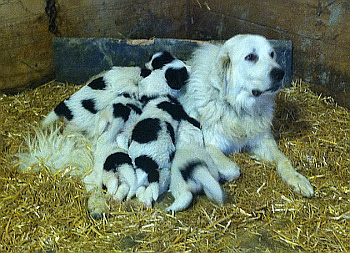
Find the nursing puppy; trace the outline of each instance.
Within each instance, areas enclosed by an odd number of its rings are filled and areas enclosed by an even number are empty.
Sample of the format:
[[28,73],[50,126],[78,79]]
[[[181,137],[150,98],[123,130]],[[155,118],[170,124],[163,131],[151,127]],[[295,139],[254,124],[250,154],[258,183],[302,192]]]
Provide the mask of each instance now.
[[56,108],[48,114],[41,124],[45,127],[62,117],[67,123],[67,129],[76,130],[84,132],[90,137],[97,136],[103,131],[98,113],[112,103],[112,100],[117,96],[123,94],[137,94],[137,85],[141,78],[141,69],[138,67],[113,67],[113,68],[90,82],[70,97],[58,104]]
[[[137,179],[137,183],[131,191],[136,191],[137,198],[147,206],[151,206],[153,201],[157,200],[158,196],[168,189],[170,177],[170,166],[175,150],[175,135],[180,120],[185,113],[182,107],[176,99],[180,90],[188,79],[189,73],[186,65],[181,61],[172,57],[168,52],[164,52],[152,57],[150,62],[145,66],[151,66],[152,72],[139,83],[139,94],[144,105],[142,113],[134,127],[132,133],[128,152],[133,161],[136,171]],[[151,62],[158,62],[156,65]]]
[[[136,184],[136,178],[132,164],[128,152],[128,141],[131,135],[132,128],[142,111],[141,110],[142,105],[137,99],[129,94],[124,94],[117,96],[112,102],[112,103],[99,113],[99,124],[103,125],[104,129],[101,135],[96,139],[96,143],[94,146],[94,155],[93,182],[97,185],[104,188],[117,200],[122,201],[128,192],[129,185],[133,185]],[[128,200],[133,196],[127,196]]]
[[219,173],[213,161],[204,146],[203,136],[200,127],[199,122],[189,117],[188,120],[183,119],[180,123],[178,130],[175,155],[171,167],[171,173],[170,190],[175,199],[172,205],[165,209],[168,211],[177,211],[182,210],[188,207],[192,201],[193,195],[203,190],[208,197],[219,204],[222,204],[224,195],[219,183]]
[[312,186],[306,178],[295,170],[286,156],[279,150],[271,132],[271,127],[274,109],[274,97],[281,87],[281,82],[285,73],[276,61],[276,53],[268,41],[264,37],[256,35],[238,35],[226,41],[223,45],[203,45],[194,54],[189,64],[191,68],[191,75],[186,88],[186,93],[180,99],[187,113],[200,121],[207,150],[213,159],[219,170],[220,176],[229,181],[238,177],[240,172],[237,164],[230,160],[226,155],[242,150],[247,150],[256,158],[276,163],[278,173],[284,182],[293,187],[295,191],[306,197],[312,197],[314,193]]

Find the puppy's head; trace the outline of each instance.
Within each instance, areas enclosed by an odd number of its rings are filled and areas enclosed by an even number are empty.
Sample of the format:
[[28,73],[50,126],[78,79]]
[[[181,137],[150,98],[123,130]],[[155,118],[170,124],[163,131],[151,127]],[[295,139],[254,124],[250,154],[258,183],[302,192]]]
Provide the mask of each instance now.
[[223,85],[222,89],[225,94],[230,96],[243,96],[247,99],[256,99],[265,95],[274,95],[281,87],[284,76],[284,71],[276,61],[276,53],[267,39],[258,35],[238,35],[225,42],[225,43],[221,48],[217,60],[218,71],[217,73]]
[[178,97],[180,89],[184,86],[187,81],[189,77],[189,67],[166,51],[164,52],[156,53],[151,57],[149,62],[145,64],[146,68],[141,71],[141,75],[145,78],[139,83],[140,94],[149,96],[160,95],[170,95]]

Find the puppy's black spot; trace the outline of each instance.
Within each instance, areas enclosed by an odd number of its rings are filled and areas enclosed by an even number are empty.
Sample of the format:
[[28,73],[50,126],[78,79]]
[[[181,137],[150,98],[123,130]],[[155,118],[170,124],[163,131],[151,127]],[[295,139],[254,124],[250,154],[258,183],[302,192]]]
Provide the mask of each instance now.
[[176,104],[180,104],[180,103],[177,98],[174,97],[170,95],[167,95],[167,97],[170,101],[171,103]]
[[122,93],[121,95],[126,98],[131,98],[131,95],[130,94],[125,92],[126,93]]
[[142,144],[157,140],[158,133],[161,129],[160,122],[160,120],[155,118],[148,118],[143,120],[142,120],[136,124],[132,132],[132,136],[131,137],[132,141],[135,141]]
[[166,121],[167,131],[171,137],[172,141],[172,142],[175,146],[175,132],[173,127],[168,121],[167,123]]
[[98,90],[104,90],[106,87],[105,80],[104,82],[103,77],[100,77],[94,80],[90,83],[88,85],[91,89]]
[[102,184],[102,189],[103,191],[107,191],[107,186],[104,184]]
[[123,122],[127,121],[130,115],[131,109],[128,107],[120,103],[115,103],[117,104],[113,104],[113,117],[116,118],[121,118],[125,121]]
[[135,111],[135,113],[140,115],[142,112],[142,110],[140,108],[133,104],[127,103],[129,104],[125,104],[134,111]]
[[87,100],[82,100],[81,103],[84,108],[90,112],[94,114],[98,113],[97,112],[97,110],[95,108],[95,103],[94,99],[85,99]]
[[147,173],[148,175],[148,182],[150,183],[159,181],[159,168],[157,163],[151,158],[145,155],[144,155],[137,157],[135,160],[135,164],[137,168],[141,169]]
[[186,181],[193,176],[192,175],[192,174],[195,169],[198,166],[202,166],[206,164],[200,161],[193,161],[189,163],[182,169],[184,170],[181,170],[181,174],[185,181]]
[[166,101],[165,101],[158,104],[157,107],[158,108],[168,113],[173,119],[178,121],[182,119],[186,119],[187,118],[187,114],[186,113],[181,105],[182,104],[174,104],[170,102]]
[[141,72],[140,76],[145,78],[146,77],[150,75],[152,71],[148,69],[144,68],[140,70],[142,71]]
[[103,168],[105,171],[109,171],[116,172],[116,168],[124,164],[128,164],[132,165],[132,161],[128,154],[121,152],[117,152],[112,154],[107,157],[105,162],[104,163]]
[[188,119],[189,124],[190,123],[197,128],[201,129],[199,128],[201,127],[199,121],[197,121],[197,120],[193,118],[188,116],[187,121]]
[[54,112],[55,112],[57,116],[61,117],[65,117],[68,121],[71,121],[73,119],[73,115],[72,112],[67,106],[64,102],[63,100],[60,104],[58,104],[54,110]]
[[159,57],[154,58],[151,64],[154,70],[155,69],[159,69],[163,67],[165,65],[175,60],[174,56],[171,55],[168,51],[164,51]]
[[171,163],[172,162],[174,158],[175,154],[175,151],[171,152],[171,154],[169,155],[169,159]]
[[183,68],[178,69],[172,68],[168,68],[165,73],[165,77],[167,81],[169,87],[173,89],[178,90],[182,88],[185,84],[189,77],[187,70],[184,66]]
[[158,98],[160,96],[145,96],[145,95],[141,97],[140,101],[144,107],[144,105],[145,105],[151,100]]

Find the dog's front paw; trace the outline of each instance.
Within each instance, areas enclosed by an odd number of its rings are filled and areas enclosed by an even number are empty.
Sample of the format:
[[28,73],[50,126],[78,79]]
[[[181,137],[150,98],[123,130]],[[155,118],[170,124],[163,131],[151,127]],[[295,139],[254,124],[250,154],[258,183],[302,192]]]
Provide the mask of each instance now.
[[292,186],[297,193],[299,193],[305,197],[310,198],[314,196],[314,191],[312,186],[307,178],[299,173],[292,167],[284,164],[284,166],[279,165],[278,169],[278,173],[281,177],[284,182]]
[[313,188],[308,179],[304,176],[297,172],[296,173],[292,175],[287,179],[286,178],[286,183],[287,183],[293,187],[295,191],[301,194],[305,197],[310,198],[314,196],[314,192]]

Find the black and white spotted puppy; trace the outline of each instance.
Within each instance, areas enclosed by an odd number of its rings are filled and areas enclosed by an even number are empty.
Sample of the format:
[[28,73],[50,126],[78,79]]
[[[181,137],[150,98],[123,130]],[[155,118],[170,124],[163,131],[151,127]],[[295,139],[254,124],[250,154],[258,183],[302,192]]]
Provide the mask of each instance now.
[[42,126],[45,127],[60,118],[63,117],[67,123],[67,128],[84,132],[90,137],[98,135],[103,131],[105,126],[101,126],[100,116],[97,114],[113,102],[111,101],[117,96],[123,94],[137,94],[137,85],[141,78],[141,69],[138,67],[113,67],[112,69],[94,79],[71,96],[57,105],[55,109],[48,114],[42,122]]
[[176,98],[180,95],[180,90],[186,82],[189,76],[188,67],[181,61],[173,57],[167,52],[156,54],[146,66],[152,66],[152,72],[139,83],[139,94],[144,105],[143,110],[132,131],[130,143],[128,152],[134,164],[136,172],[137,183],[131,191],[135,191],[138,200],[147,206],[151,206],[153,201],[157,200],[158,196],[168,189],[170,178],[170,166],[175,150],[175,142],[177,129],[179,122],[185,113],[182,107]]
[[209,153],[205,150],[203,135],[198,122],[192,118],[187,119],[189,120],[182,120],[179,125],[176,143],[176,150],[171,169],[171,173],[170,190],[175,199],[172,205],[170,205],[165,211],[177,211],[182,210],[188,207],[193,199],[193,195],[203,190],[206,195],[211,199],[220,204],[223,203],[224,194],[219,183],[219,173]]

